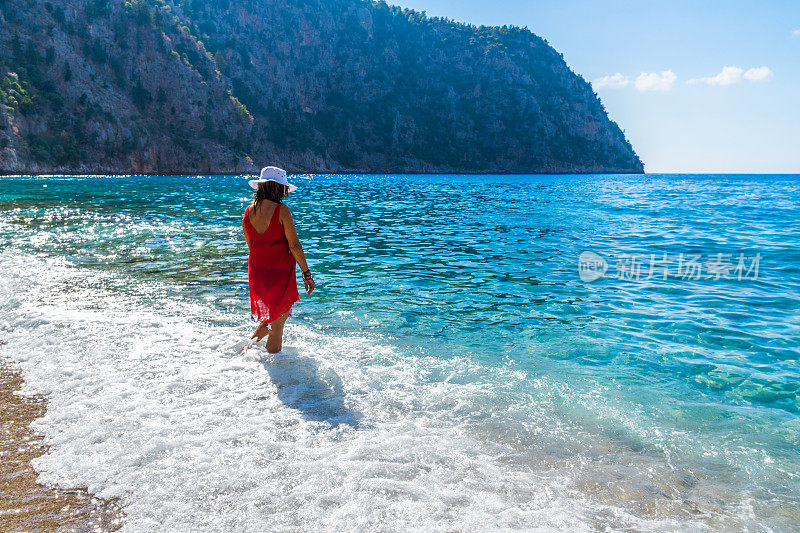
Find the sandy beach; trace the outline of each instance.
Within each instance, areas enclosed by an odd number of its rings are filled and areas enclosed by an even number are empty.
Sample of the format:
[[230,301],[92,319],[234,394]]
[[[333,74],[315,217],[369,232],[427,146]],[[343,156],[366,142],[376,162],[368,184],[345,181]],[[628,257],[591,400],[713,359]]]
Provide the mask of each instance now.
[[64,489],[37,484],[37,475],[30,462],[46,452],[42,437],[28,428],[31,422],[45,413],[47,406],[46,399],[41,397],[26,397],[18,394],[23,382],[20,372],[7,362],[0,359],[0,457],[0,493],[4,494],[0,502],[0,531],[115,531],[121,527],[123,516],[116,501],[101,501],[82,489]]

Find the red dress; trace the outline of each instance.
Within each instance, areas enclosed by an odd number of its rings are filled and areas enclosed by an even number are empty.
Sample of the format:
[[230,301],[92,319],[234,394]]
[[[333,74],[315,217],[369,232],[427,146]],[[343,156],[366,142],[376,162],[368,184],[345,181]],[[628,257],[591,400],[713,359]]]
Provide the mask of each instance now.
[[292,305],[299,300],[295,270],[296,262],[290,250],[279,216],[282,205],[277,204],[268,226],[263,234],[259,234],[251,223],[249,216],[250,205],[245,212],[243,222],[250,244],[250,253],[248,259],[248,272],[251,312],[260,321],[272,322],[291,309]]

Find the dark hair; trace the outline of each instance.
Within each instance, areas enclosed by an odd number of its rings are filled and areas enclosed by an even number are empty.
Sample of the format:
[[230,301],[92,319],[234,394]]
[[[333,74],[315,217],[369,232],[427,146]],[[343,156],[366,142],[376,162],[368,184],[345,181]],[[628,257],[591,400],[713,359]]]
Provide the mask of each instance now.
[[286,186],[274,181],[269,181],[259,184],[254,196],[254,206],[256,211],[263,200],[268,200],[280,204],[286,195]]

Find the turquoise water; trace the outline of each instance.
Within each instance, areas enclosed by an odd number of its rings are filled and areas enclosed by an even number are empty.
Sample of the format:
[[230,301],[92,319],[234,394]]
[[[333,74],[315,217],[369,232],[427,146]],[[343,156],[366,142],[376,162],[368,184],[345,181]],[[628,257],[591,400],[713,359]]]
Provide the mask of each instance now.
[[[307,366],[260,366],[244,355],[247,370],[273,383],[274,409],[306,433],[314,423],[315,445],[339,458],[336,467],[303,457],[310,477],[339,469],[342,480],[362,480],[345,492],[303,493],[304,501],[353,504],[351,519],[367,506],[363,526],[393,528],[425,523],[443,529],[469,524],[503,528],[550,527],[793,529],[800,521],[800,254],[800,176],[647,175],[643,176],[313,176],[295,177],[300,189],[288,199],[318,287],[295,307],[287,335],[290,355]],[[49,351],[49,378],[36,379],[37,346],[26,340],[61,332],[81,347],[102,332],[131,328],[129,343],[148,345],[147,362],[171,352],[172,375],[187,372],[194,354],[157,321],[180,321],[209,356],[235,361],[235,345],[255,325],[248,318],[246,248],[241,233],[241,216],[250,196],[243,176],[179,177],[0,177],[0,266],[8,304],[0,317],[1,356],[19,360],[33,389],[57,393],[64,365],[84,376],[63,398],[87,397],[110,364],[130,364],[123,342],[103,361],[101,347],[81,356]],[[125,495],[134,530],[161,504],[141,495],[146,489],[110,466],[87,473],[66,467],[68,440],[56,441],[52,460],[40,466],[54,479]],[[371,451],[370,464],[381,464],[390,455],[401,465],[415,464],[432,479],[383,472],[381,488],[367,487],[365,470],[343,459],[345,442],[384,445],[393,452]],[[332,527],[340,525],[329,513],[301,511],[285,491],[284,505],[252,512],[249,525]],[[131,378],[131,394],[166,383],[156,368],[119,366],[113,376]],[[726,254],[722,274],[678,275],[679,255],[699,255],[704,269],[717,254]],[[579,276],[578,257],[588,249],[612,264],[604,277],[587,283]],[[447,471],[464,458],[446,455],[464,447],[464,457],[478,457],[495,468],[445,480]],[[412,435],[422,442],[434,437],[451,450],[431,449],[436,459],[420,459],[401,442]],[[643,267],[637,280],[619,274],[627,254],[636,254]],[[109,452],[133,427],[102,438],[108,465],[121,458]],[[651,255],[669,260],[667,278],[650,272]],[[91,432],[75,420],[71,441],[92,443]],[[188,387],[165,394],[159,408],[168,413],[176,395],[196,393]],[[184,504],[191,517],[226,509]],[[488,494],[502,504],[485,509],[470,501]],[[239,416],[222,410],[208,417],[208,425]],[[436,505],[471,508],[459,519]],[[131,310],[137,309],[128,322],[100,325]],[[277,442],[296,442],[300,434],[288,429]],[[441,477],[424,467],[427,460],[442,464]],[[291,525],[274,521],[277,512],[294,515]],[[57,432],[60,419],[41,425],[44,432]],[[203,483],[206,470],[184,472]],[[52,306],[51,294],[63,299],[62,312]],[[431,496],[438,487],[455,501]],[[59,405],[67,412],[74,407],[66,398]],[[154,464],[133,461],[144,472]],[[748,271],[736,270],[740,254]],[[537,483],[547,491],[528,495]],[[397,483],[421,482],[414,490]],[[22,298],[30,289],[40,300]],[[507,522],[488,521],[493,512]]]

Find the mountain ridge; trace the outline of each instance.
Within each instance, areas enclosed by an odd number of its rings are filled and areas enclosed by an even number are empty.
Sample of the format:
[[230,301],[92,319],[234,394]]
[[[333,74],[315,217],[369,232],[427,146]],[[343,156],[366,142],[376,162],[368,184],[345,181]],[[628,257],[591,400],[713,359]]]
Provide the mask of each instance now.
[[466,25],[377,2],[354,0],[241,0],[127,0],[0,0],[0,44],[7,52],[0,59],[0,173],[250,173],[266,162],[280,164],[295,172],[467,173],[643,172],[643,165],[620,129],[609,117],[590,85],[567,66],[560,54],[528,29]]

